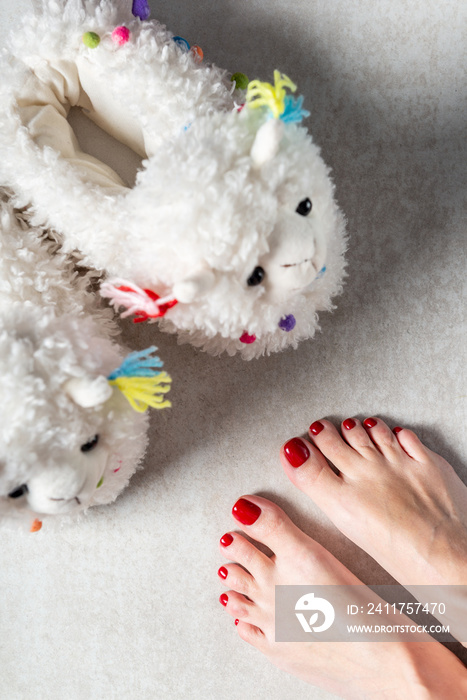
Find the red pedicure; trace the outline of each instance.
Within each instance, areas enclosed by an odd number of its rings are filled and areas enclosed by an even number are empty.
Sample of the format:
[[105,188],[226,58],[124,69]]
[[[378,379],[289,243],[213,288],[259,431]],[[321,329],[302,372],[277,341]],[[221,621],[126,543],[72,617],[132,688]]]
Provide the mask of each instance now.
[[225,533],[220,539],[220,543],[225,547],[226,547],[232,544],[233,540],[233,538],[231,534],[229,533]]
[[228,598],[227,594],[223,593],[224,594],[221,594],[219,598],[219,602],[225,607],[226,606],[228,602]]
[[309,429],[310,431],[313,435],[317,435],[324,429],[324,425],[320,422],[316,421],[311,424]]
[[244,498],[240,498],[235,504],[232,509],[233,516],[241,523],[245,525],[251,525],[256,522],[261,513],[260,507]]
[[235,619],[235,625],[237,626],[239,622],[239,619]]
[[228,571],[224,566],[220,567],[218,571],[218,575],[223,579],[226,579],[228,575]]
[[346,430],[350,430],[354,428],[356,425],[356,421],[351,418],[344,420],[342,425]]
[[288,461],[292,467],[297,468],[301,466],[310,456],[310,452],[306,444],[300,438],[293,438],[286,443],[283,448],[284,453]]
[[373,418],[368,418],[364,420],[363,423],[367,428],[372,428],[377,425],[377,420]]
[[393,432],[396,434],[403,430],[404,429],[398,426],[397,426],[393,428]]

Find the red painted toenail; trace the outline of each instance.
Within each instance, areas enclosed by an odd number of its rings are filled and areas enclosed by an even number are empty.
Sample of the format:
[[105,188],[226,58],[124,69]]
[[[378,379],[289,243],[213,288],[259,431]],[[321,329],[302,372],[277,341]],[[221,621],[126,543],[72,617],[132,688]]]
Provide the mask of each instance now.
[[393,432],[396,434],[403,430],[403,428],[397,426],[393,428]]
[[256,522],[261,513],[261,509],[255,504],[246,499],[240,498],[235,504],[232,509],[233,516],[240,522],[245,525],[251,525]]
[[356,425],[356,421],[351,418],[350,418],[343,421],[343,426],[346,430],[350,430],[354,428]]
[[229,533],[225,533],[220,539],[220,543],[225,547],[226,547],[232,544],[233,540],[233,538],[231,534]]
[[301,466],[310,456],[310,452],[306,444],[300,438],[293,438],[284,445],[284,453],[292,467],[297,468]]
[[373,418],[368,418],[364,420],[363,423],[367,428],[372,428],[377,425],[377,420]]
[[324,429],[324,425],[320,422],[319,421],[315,421],[315,422],[311,424],[309,429],[310,431],[313,435],[317,435]]
[[226,579],[228,575],[228,571],[224,566],[220,567],[218,571],[218,575],[223,579]]
[[224,594],[221,594],[219,598],[219,602],[225,607],[226,606],[228,602],[228,598],[227,594],[223,593]]
[[235,625],[237,626],[239,622],[239,619],[235,619]]

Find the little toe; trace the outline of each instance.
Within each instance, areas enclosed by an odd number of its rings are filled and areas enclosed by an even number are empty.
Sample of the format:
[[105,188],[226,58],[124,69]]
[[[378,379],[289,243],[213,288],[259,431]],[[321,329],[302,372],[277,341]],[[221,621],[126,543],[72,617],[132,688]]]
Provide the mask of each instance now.
[[236,564],[229,563],[220,567],[218,570],[218,576],[225,585],[237,592],[252,598],[256,591],[256,584],[254,578],[240,566]]
[[368,457],[370,450],[374,448],[388,460],[400,460],[402,452],[399,444],[394,434],[384,421],[379,418],[370,417],[364,420],[362,425],[358,420],[354,429],[350,430],[345,430],[345,425],[346,421],[343,422],[343,433],[351,445],[364,456],[365,452]]
[[407,455],[413,459],[420,462],[425,462],[430,459],[431,451],[424,445],[413,431],[399,427],[394,427],[393,432],[398,443]]
[[[261,497],[248,495],[239,499],[235,504],[232,510],[232,514],[241,525],[243,530],[251,537],[267,546],[277,555],[284,553],[288,558],[296,550],[301,552],[303,548],[303,538],[306,537],[297,526],[295,526],[285,512],[275,504]],[[270,566],[274,566],[273,562],[269,560]]]
[[268,645],[268,641],[263,631],[260,628],[239,619],[236,623],[239,636],[246,642],[255,647],[264,653],[264,648]]
[[326,505],[334,502],[343,484],[342,478],[333,471],[321,451],[309,442],[301,438],[293,438],[282,446],[280,453],[281,462],[285,472],[294,485],[305,493],[319,506],[326,510]]
[[[320,421],[316,421],[310,425],[309,433],[314,445],[318,448],[323,455],[336,466],[338,470],[344,474],[352,474],[358,465],[361,454],[359,454],[346,442],[333,424],[326,420],[322,419]],[[375,449],[370,440],[368,440],[368,449],[375,453]]]
[[228,532],[220,538],[220,551],[224,557],[239,564],[251,574],[256,579],[262,580],[266,576],[272,565],[270,558],[239,533],[235,532]]

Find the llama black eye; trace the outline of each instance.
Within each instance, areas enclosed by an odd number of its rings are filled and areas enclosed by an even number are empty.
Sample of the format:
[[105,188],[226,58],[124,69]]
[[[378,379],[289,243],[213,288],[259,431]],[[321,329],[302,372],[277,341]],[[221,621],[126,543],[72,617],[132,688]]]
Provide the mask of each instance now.
[[263,280],[265,276],[265,272],[263,268],[258,266],[253,271],[250,277],[248,278],[247,283],[248,286],[256,286],[260,284]]
[[296,209],[296,212],[302,216],[308,216],[312,209],[312,203],[310,199],[306,198],[300,202]]
[[88,452],[94,449],[98,443],[99,437],[100,436],[96,435],[86,443],[82,445],[80,449],[84,453]]
[[25,483],[8,494],[8,497],[14,499],[19,498],[28,492],[28,487]]

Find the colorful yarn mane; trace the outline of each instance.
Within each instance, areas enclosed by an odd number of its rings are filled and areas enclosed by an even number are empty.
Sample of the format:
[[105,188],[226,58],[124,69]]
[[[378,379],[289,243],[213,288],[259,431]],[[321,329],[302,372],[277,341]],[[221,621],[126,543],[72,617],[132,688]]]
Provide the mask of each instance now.
[[121,365],[108,376],[108,382],[118,388],[137,412],[145,412],[149,406],[158,409],[170,407],[171,403],[163,396],[170,391],[171,376],[166,372],[156,370],[163,367],[163,363],[158,356],[152,355],[157,349],[154,345],[144,350],[129,354],[124,360]]
[[303,96],[294,98],[285,91],[288,89],[292,92],[296,91],[297,87],[290,78],[276,70],[274,72],[274,85],[269,83],[256,80],[251,81],[248,85],[246,99],[247,106],[252,109],[265,108],[269,111],[271,116],[276,119],[279,119],[285,123],[299,123],[311,114],[307,111],[302,109],[303,101]]

